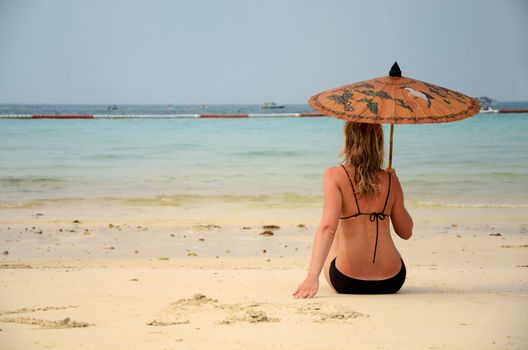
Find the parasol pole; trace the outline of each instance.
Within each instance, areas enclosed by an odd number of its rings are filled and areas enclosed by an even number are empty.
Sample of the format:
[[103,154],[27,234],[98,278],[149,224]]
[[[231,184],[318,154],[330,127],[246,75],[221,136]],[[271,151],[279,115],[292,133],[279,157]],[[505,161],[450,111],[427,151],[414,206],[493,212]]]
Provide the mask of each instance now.
[[[390,138],[389,159],[389,163],[388,168],[391,169],[392,167],[392,163],[393,143],[394,123],[391,123],[390,132]],[[389,72],[389,77],[400,78],[401,78],[402,74],[399,66],[396,61],[391,68]]]
[[390,124],[390,138],[389,155],[389,161],[388,168],[391,169],[392,167],[392,163],[393,145],[393,138],[394,128],[394,124]]

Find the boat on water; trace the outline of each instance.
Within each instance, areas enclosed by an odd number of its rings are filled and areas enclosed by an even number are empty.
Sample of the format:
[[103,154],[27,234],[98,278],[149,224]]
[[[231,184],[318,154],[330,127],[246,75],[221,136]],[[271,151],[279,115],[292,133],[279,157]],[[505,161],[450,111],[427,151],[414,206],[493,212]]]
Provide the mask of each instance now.
[[481,97],[476,97],[477,100],[480,104],[480,113],[496,113],[499,111],[497,110],[492,108],[491,105],[495,100],[486,96],[479,96]]
[[109,110],[117,110],[118,108],[118,106],[114,104],[109,106],[106,108]]
[[488,106],[486,109],[480,109],[479,113],[499,113],[499,110],[498,109],[494,109]]
[[284,105],[277,105],[276,103],[272,102],[267,102],[261,105],[261,109],[281,109],[285,107]]

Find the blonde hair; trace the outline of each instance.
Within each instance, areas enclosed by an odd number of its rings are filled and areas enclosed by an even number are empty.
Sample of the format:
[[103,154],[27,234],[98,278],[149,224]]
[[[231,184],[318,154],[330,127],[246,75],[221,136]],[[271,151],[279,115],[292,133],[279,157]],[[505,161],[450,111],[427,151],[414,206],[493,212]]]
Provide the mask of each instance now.
[[347,163],[351,164],[355,169],[354,181],[357,185],[355,189],[360,196],[363,195],[371,196],[376,194],[379,190],[377,172],[382,169],[384,161],[384,143],[383,130],[380,124],[359,123],[347,121],[344,127],[344,131],[345,143],[341,153]]

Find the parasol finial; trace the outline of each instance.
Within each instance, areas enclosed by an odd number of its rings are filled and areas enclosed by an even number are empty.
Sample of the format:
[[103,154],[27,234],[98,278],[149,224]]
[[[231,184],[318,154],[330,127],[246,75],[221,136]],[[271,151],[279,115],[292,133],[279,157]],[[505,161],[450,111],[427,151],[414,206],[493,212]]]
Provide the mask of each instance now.
[[397,62],[395,62],[391,68],[389,74],[390,77],[401,77],[401,71],[399,66]]

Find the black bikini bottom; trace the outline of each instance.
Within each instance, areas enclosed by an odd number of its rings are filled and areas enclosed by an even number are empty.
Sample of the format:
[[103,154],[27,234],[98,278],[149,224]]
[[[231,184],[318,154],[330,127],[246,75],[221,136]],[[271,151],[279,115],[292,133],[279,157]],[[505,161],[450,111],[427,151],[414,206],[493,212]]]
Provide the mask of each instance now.
[[345,275],[338,270],[335,265],[336,258],[331,263],[329,270],[329,275],[332,285],[338,293],[345,294],[390,294],[395,293],[403,286],[406,276],[406,269],[403,260],[401,260],[401,269],[395,276],[382,280],[368,280],[356,279]]

